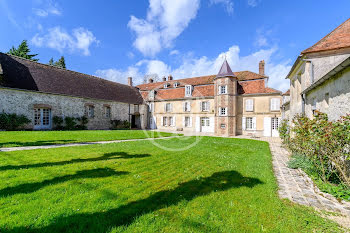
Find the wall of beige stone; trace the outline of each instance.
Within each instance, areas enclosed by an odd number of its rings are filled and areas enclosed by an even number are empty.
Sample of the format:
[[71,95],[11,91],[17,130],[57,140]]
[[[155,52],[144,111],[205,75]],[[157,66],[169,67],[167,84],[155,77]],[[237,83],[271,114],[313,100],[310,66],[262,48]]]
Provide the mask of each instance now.
[[[316,102],[316,110],[323,112],[328,114],[330,120],[337,120],[342,116],[350,113],[350,69],[349,67],[332,78],[328,80],[321,85],[308,92],[306,96],[306,101],[305,112],[308,117],[312,118],[313,114],[312,107],[314,99]],[[326,94],[330,95],[329,96],[329,100],[327,104],[326,98]]]
[[[271,111],[270,106],[270,102],[272,98],[276,98],[280,99],[280,106],[282,106],[283,97],[279,94],[272,94],[270,95],[258,95],[242,96],[238,96],[237,101],[237,110],[238,110],[236,122],[237,122],[237,126],[236,130],[238,135],[246,135],[254,132],[257,136],[263,136],[264,128],[264,117],[274,117],[281,118],[281,110],[275,111]],[[252,131],[253,130],[242,130],[242,121],[243,117],[256,117],[256,130]],[[254,107],[253,111],[246,111],[245,103],[247,99],[253,99]]]
[[[83,116],[85,111],[85,104],[93,104],[95,108],[95,118],[89,118],[88,129],[108,129],[111,127],[110,120],[129,120],[129,104],[117,102],[82,98],[59,95],[41,93],[37,92],[17,90],[5,88],[0,88],[0,112],[4,111],[10,113],[22,114],[28,117],[33,122],[27,126],[29,128],[33,128],[34,112],[34,105],[41,104],[51,106],[52,116],[79,117]],[[104,114],[104,105],[109,105],[111,108],[111,118],[106,118]],[[145,124],[144,115],[141,115],[142,117],[141,121],[144,126]],[[145,107],[141,105],[140,108],[140,112],[144,111]],[[131,105],[131,113],[133,113],[133,105]]]
[[[214,99],[205,98],[200,98],[198,99],[175,100],[156,102],[154,102],[154,111],[152,114],[156,117],[156,121],[157,129],[164,130],[173,130],[171,131],[181,130],[185,132],[192,132],[196,131],[196,124],[198,124],[198,117],[213,117],[215,112]],[[175,126],[164,126],[161,124],[162,120],[160,119],[163,117],[175,117]],[[202,101],[209,102],[210,107],[209,111],[202,112],[200,108],[200,105]],[[184,117],[192,117],[192,127],[184,127],[183,120]],[[189,102],[191,106],[191,112],[183,112],[183,102]],[[172,112],[165,112],[165,103],[172,103]]]

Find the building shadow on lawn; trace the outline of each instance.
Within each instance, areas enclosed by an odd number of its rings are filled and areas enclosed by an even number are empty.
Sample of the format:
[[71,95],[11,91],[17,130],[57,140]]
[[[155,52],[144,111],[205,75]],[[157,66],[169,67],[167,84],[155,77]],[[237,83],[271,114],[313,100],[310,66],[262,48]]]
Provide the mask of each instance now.
[[21,169],[36,168],[53,166],[57,166],[71,164],[77,163],[92,162],[108,160],[119,159],[123,159],[142,158],[149,157],[152,155],[146,154],[129,154],[125,152],[115,152],[111,153],[106,153],[102,156],[93,158],[81,159],[82,158],[77,159],[74,159],[66,161],[49,162],[33,164],[17,165],[12,165],[0,166],[0,171],[13,170]]
[[22,193],[23,194],[31,193],[36,191],[42,188],[47,186],[65,182],[68,181],[77,179],[94,178],[99,178],[115,176],[125,175],[129,173],[130,172],[120,171],[116,171],[112,169],[106,168],[97,168],[99,169],[85,170],[79,171],[74,174],[57,177],[39,182],[22,184],[17,186],[12,187],[8,187],[0,190],[0,197],[5,197],[13,195]]
[[0,143],[0,148],[2,148],[5,146],[11,145],[11,147],[19,147],[36,146],[43,146],[52,145],[63,144],[67,144],[77,142],[74,140],[48,140],[46,141],[40,141],[24,142],[20,142],[18,141],[14,142],[10,142]]
[[2,232],[89,232],[105,232],[109,231],[114,227],[123,226],[127,226],[134,222],[138,217],[170,206],[175,205],[184,200],[190,201],[198,197],[208,195],[214,192],[225,191],[232,188],[247,187],[251,188],[259,184],[263,184],[263,182],[256,178],[244,177],[239,173],[235,171],[216,172],[209,177],[192,180],[181,184],[177,187],[173,189],[161,191],[151,195],[147,198],[132,202],[114,209],[103,212],[78,214],[76,215],[61,217],[56,218],[54,222],[45,227],[40,228],[20,227],[6,230]]

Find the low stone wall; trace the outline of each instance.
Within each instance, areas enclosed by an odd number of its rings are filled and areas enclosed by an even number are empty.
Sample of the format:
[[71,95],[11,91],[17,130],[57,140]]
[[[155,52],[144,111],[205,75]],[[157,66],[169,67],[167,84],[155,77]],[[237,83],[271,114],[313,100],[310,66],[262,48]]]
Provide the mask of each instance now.
[[[85,111],[85,104],[92,104],[94,107],[94,118],[89,118],[88,129],[110,129],[111,125],[110,120],[129,120],[129,104],[117,102],[82,98],[51,94],[28,91],[17,90],[6,88],[0,88],[0,112],[13,113],[24,115],[33,122],[28,125],[28,129],[32,129],[34,122],[34,106],[39,105],[47,106],[51,107],[52,116],[75,117],[80,117],[84,115]],[[111,110],[111,118],[105,118],[104,107],[106,105],[110,106]],[[133,113],[134,109],[132,104],[130,107],[130,113]],[[140,106],[140,110],[144,111],[144,106]]]

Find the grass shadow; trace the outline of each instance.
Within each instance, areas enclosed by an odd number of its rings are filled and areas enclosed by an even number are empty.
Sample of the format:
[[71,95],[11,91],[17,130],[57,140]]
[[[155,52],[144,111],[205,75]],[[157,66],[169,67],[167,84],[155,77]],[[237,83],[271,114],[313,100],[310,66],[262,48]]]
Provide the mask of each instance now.
[[112,153],[106,153],[102,156],[94,158],[80,159],[74,159],[65,161],[51,162],[40,163],[34,164],[16,165],[12,165],[0,166],[0,171],[13,170],[21,169],[36,168],[54,166],[58,166],[77,163],[91,162],[95,162],[99,161],[117,159],[125,159],[140,158],[149,157],[152,155],[146,154],[130,154],[123,152],[114,152]]
[[92,178],[101,178],[105,177],[125,175],[129,173],[129,172],[120,171],[116,171],[112,169],[106,168],[97,168],[99,169],[85,170],[79,171],[74,174],[57,177],[39,182],[22,184],[17,186],[12,187],[8,187],[0,190],[0,197],[5,197],[13,195],[22,193],[23,194],[31,193],[36,191],[42,188],[47,186],[65,182],[68,181],[77,179]]
[[13,147],[19,147],[36,146],[43,146],[61,144],[67,144],[76,142],[76,140],[49,140],[45,141],[41,141],[23,142],[18,141],[14,142],[10,142],[0,143],[0,148]]
[[239,172],[233,171],[216,172],[209,177],[197,179],[182,183],[177,187],[173,189],[161,191],[151,195],[147,198],[132,202],[114,209],[103,212],[91,213],[85,213],[69,216],[60,217],[56,218],[54,222],[47,226],[39,228],[29,227],[20,227],[6,230],[5,228],[3,232],[87,232],[105,232],[109,231],[114,227],[129,225],[142,215],[156,211],[160,209],[175,205],[184,200],[190,201],[198,197],[208,195],[213,192],[224,191],[228,190],[232,188],[247,187],[251,188],[259,184],[263,184],[263,182],[256,178],[244,177]]

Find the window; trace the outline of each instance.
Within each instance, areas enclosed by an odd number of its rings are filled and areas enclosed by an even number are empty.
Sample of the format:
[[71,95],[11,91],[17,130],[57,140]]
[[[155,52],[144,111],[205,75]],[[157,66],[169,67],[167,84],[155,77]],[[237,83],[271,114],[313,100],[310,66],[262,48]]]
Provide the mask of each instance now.
[[191,127],[192,126],[192,122],[191,117],[185,117],[184,120],[184,127]]
[[254,103],[253,99],[247,99],[245,102],[245,108],[247,112],[255,110],[254,109]]
[[204,127],[209,127],[210,125],[210,121],[208,117],[201,117],[201,126]]
[[251,117],[247,117],[246,120],[246,129],[249,130],[253,130],[254,129],[253,122],[253,118]]
[[227,94],[227,85],[223,85],[225,86],[219,86],[219,94]]
[[167,117],[163,117],[162,120],[163,118],[163,126],[167,126]]
[[221,129],[225,129],[226,128],[226,124],[222,124],[220,125]]
[[185,96],[188,97],[192,96],[192,86],[190,85],[186,85],[185,88]]
[[148,108],[149,106],[149,112],[154,112],[154,103],[149,103]]
[[201,111],[203,111],[208,112],[210,107],[209,106],[209,102],[205,101],[207,102],[201,102],[201,107],[200,105]]
[[135,114],[137,112],[139,112],[139,105],[134,105],[134,110]]
[[155,96],[155,90],[151,90],[149,93],[149,99],[153,100]]
[[227,114],[227,108],[219,108],[219,116],[226,116]]
[[111,108],[109,106],[105,106],[104,109],[105,116],[106,118],[110,118],[111,116]]
[[175,118],[173,117],[169,117],[169,122],[170,126],[175,126]]
[[191,103],[189,102],[184,102],[183,105],[183,111],[186,112],[190,112],[191,110]]
[[178,82],[175,82],[174,85],[175,89],[176,88],[180,85]]
[[172,104],[170,103],[165,103],[165,112],[171,112],[172,110]]
[[50,127],[51,125],[51,109],[49,108],[34,108],[34,127],[37,129],[46,129]]
[[94,118],[94,106],[92,105],[86,105],[85,108],[85,115],[90,118]]
[[272,98],[271,101],[270,106],[270,110],[273,111],[279,111],[280,109],[280,99],[278,98]]
[[169,84],[170,83],[165,83],[164,86],[164,88],[168,88]]

